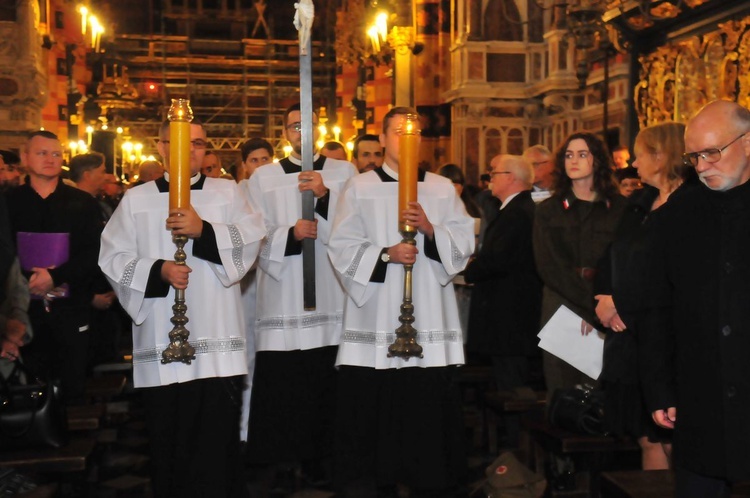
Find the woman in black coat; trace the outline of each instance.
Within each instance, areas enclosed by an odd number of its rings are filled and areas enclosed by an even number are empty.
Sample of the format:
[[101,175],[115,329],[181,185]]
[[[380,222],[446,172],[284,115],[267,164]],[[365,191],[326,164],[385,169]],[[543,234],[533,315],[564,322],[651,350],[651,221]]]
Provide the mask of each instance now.
[[682,156],[684,149],[684,125],[677,123],[664,123],[643,129],[636,139],[634,148],[636,159],[633,164],[646,187],[632,195],[609,251],[600,263],[596,284],[597,316],[606,329],[603,368],[600,380],[606,392],[605,426],[611,433],[636,437],[642,449],[642,465],[645,470],[669,469],[669,433],[656,427],[643,405],[638,379],[636,334],[641,316],[647,304],[643,298],[647,282],[649,223],[649,215],[665,203],[669,198],[695,171],[683,165]]

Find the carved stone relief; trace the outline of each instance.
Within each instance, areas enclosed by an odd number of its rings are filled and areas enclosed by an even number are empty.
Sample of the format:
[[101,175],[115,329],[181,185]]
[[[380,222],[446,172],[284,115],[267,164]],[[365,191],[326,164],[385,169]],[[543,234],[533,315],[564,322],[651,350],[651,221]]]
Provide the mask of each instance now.
[[46,53],[42,50],[39,4],[37,0],[16,0],[17,22],[0,22],[0,106],[6,111],[0,117],[0,133],[24,131],[38,127],[41,122],[41,111],[47,100],[48,93],[46,67]]

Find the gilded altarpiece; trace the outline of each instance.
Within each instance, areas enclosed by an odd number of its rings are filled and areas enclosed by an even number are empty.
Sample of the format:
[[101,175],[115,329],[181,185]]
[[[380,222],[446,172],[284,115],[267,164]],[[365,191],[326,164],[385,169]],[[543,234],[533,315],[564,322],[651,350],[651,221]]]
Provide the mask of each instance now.
[[634,92],[639,124],[643,127],[670,120],[686,123],[704,104],[717,99],[732,100],[750,109],[750,16],[743,19],[719,24],[717,31],[672,42],[640,58],[640,80]]

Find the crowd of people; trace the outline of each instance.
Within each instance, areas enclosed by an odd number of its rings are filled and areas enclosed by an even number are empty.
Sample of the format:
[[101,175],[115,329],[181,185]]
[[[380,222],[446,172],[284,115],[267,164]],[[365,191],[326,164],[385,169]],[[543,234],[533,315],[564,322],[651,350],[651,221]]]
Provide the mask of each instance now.
[[[745,421],[750,409],[747,316],[750,231],[750,111],[732,102],[718,101],[707,105],[687,124],[665,123],[642,129],[634,140],[632,165],[627,147],[612,151],[593,132],[574,132],[553,150],[538,143],[519,155],[498,154],[489,164],[484,189],[467,185],[460,165],[446,164],[436,174],[419,170],[417,200],[398,212],[399,149],[402,126],[413,109],[395,106],[384,118],[382,134],[358,137],[349,160],[346,148],[334,141],[315,151],[312,169],[302,169],[302,128],[309,124],[317,143],[317,117],[303,124],[299,104],[284,112],[284,138],[293,148],[288,157],[273,163],[273,145],[256,137],[242,144],[240,165],[228,176],[198,120],[190,124],[191,205],[169,209],[169,122],[162,124],[157,147],[163,161],[144,161],[137,181],[123,192],[99,153],[77,154],[68,164],[69,180],[63,181],[61,142],[49,131],[32,132],[20,155],[3,154],[0,163],[0,368],[21,357],[31,370],[61,381],[66,404],[83,403],[86,373],[94,360],[113,357],[131,321],[134,384],[143,394],[151,448],[152,484],[155,496],[247,496],[247,472],[269,491],[289,471],[312,482],[331,481],[342,497],[396,496],[405,485],[414,497],[465,496],[466,465],[458,367],[470,361],[491,364],[497,390],[528,389],[537,373],[548,393],[580,384],[602,387],[606,396],[605,425],[607,432],[638,439],[644,469],[676,468],[678,497],[728,496],[733,482],[750,479],[750,431]],[[537,346],[537,332],[563,305],[580,318],[580,334],[604,336],[602,374],[595,379]],[[389,356],[403,299],[404,265],[413,266],[414,323],[424,355],[408,359]],[[169,339],[175,291],[184,289],[194,358],[191,363],[160,361]],[[302,282],[308,275],[302,260],[307,247],[314,248],[315,308],[305,306]],[[508,415],[503,421],[509,445],[518,443],[518,419]],[[174,236],[187,236],[185,265],[176,262]],[[301,217],[303,192],[313,194],[314,220]],[[451,283],[460,275],[472,290],[468,305]],[[403,242],[399,221],[417,230],[415,245]],[[54,264],[39,257],[55,252]]]

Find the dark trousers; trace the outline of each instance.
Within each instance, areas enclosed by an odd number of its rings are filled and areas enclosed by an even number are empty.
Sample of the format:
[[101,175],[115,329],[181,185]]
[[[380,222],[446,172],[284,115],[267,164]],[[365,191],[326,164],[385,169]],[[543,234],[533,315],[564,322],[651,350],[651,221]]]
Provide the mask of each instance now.
[[143,390],[151,449],[152,487],[156,498],[186,497],[197,498],[243,498],[249,496],[244,479],[239,440],[239,421],[241,401],[241,377],[202,379],[160,387],[147,388]]
[[675,481],[676,479],[675,494],[675,498],[730,498],[730,485],[726,480],[714,478],[695,473],[679,467],[675,469]]
[[306,463],[320,462],[332,454],[337,373],[335,367],[337,347],[330,346],[308,350],[284,351],[259,351],[256,355],[251,401],[246,462],[251,465]]
[[87,366],[89,336],[88,325],[88,309],[71,306],[61,306],[53,302],[49,312],[45,311],[42,301],[33,300],[29,307],[29,315],[33,331],[33,340],[21,349],[21,354],[26,364],[31,371],[49,379],[59,380],[61,383],[63,398],[67,404],[75,404],[84,402]]
[[339,374],[334,457],[336,487],[343,496],[360,498],[372,495],[377,490],[376,496],[387,496],[397,483],[410,486],[411,495],[435,498],[454,495],[452,491],[464,483],[466,475],[466,460],[463,419],[456,367],[409,368],[377,370],[363,367],[341,366]]

